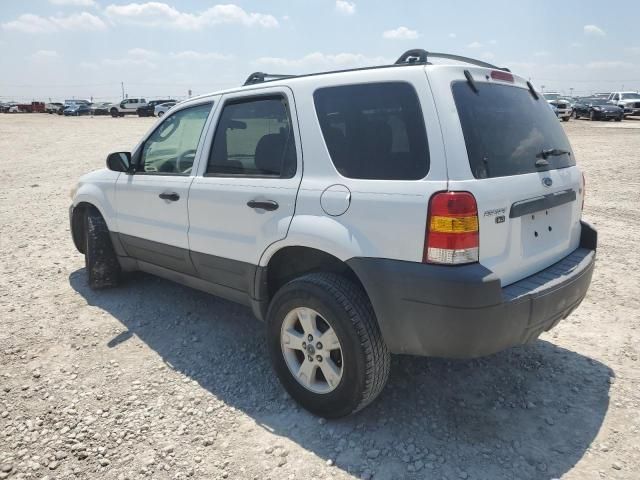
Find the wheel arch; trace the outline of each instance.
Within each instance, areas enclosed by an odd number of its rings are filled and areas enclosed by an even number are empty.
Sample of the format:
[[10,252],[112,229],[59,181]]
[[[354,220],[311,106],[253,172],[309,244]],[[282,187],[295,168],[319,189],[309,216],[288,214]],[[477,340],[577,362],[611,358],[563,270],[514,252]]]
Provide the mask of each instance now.
[[86,212],[92,210],[104,217],[96,206],[91,203],[84,201],[78,203],[72,208],[70,221],[72,237],[76,249],[81,253],[85,254],[85,243],[84,241],[86,233]]
[[363,284],[357,274],[345,261],[330,253],[310,246],[294,245],[284,246],[271,254],[266,265],[257,267],[254,288],[254,294],[259,304],[259,312],[254,312],[261,318],[265,318],[268,306],[275,293],[284,285],[294,279],[309,273],[325,272],[338,274],[348,279],[359,287],[368,296]]

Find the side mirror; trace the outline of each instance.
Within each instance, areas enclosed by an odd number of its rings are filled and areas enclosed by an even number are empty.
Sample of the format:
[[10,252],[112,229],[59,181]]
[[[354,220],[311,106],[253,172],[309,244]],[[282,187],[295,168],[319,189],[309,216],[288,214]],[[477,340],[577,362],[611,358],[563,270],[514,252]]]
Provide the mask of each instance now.
[[115,152],[108,155],[106,163],[108,169],[113,171],[120,172],[127,172],[131,171],[131,152]]

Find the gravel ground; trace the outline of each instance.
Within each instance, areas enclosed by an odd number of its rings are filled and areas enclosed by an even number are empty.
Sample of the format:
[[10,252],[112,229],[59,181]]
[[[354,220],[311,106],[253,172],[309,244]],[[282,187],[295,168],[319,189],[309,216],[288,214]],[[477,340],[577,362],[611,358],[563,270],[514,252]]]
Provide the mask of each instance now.
[[600,243],[596,273],[587,298],[574,314],[534,344],[470,362],[394,357],[390,382],[377,402],[358,415],[338,421],[324,422],[297,407],[278,384],[268,362],[261,324],[243,307],[147,275],[133,274],[123,287],[97,293],[87,289],[83,257],[73,248],[68,225],[69,190],[81,174],[103,166],[107,152],[131,148],[154,119],[69,118],[28,114],[0,116],[0,320],[0,478],[81,479],[219,479],[419,479],[639,479],[640,466],[639,291],[640,183],[640,121],[630,119],[621,124],[574,121],[564,124],[587,178],[586,218],[599,229]]

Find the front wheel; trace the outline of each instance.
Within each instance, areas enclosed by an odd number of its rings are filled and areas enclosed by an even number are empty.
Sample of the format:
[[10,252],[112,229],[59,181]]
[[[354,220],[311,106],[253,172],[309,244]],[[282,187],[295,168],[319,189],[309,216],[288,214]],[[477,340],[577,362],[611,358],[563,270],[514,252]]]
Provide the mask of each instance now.
[[163,111],[159,111],[157,115],[159,118],[163,116],[164,114],[164,112]]
[[596,118],[594,111],[591,111],[590,114],[590,120],[595,122]]
[[112,108],[110,111],[110,113],[113,118],[117,118],[119,115],[119,113],[117,109],[116,108]]
[[121,268],[114,250],[106,223],[103,218],[97,211],[91,210],[87,210],[85,221],[85,264],[88,277],[89,286],[93,289],[102,289],[116,286],[120,283]]
[[313,273],[291,281],[279,290],[271,303],[267,316],[267,342],[273,366],[283,386],[292,397],[307,410],[322,417],[333,418],[345,416],[364,408],[378,396],[384,387],[388,378],[390,366],[390,355],[381,335],[373,309],[365,293],[360,287],[343,277],[328,273]]

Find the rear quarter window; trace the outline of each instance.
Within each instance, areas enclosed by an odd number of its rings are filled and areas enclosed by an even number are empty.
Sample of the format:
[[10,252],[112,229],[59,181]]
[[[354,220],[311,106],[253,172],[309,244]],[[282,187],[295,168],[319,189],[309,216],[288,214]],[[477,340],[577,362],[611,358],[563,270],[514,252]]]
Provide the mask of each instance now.
[[[480,82],[476,84],[478,92],[474,92],[465,80],[452,83],[452,90],[465,140],[470,167],[475,178],[489,178],[530,173],[569,167],[575,165],[575,160],[567,137],[555,114],[542,95],[536,100],[528,89],[512,86]],[[545,167],[536,167],[537,154],[547,149],[557,149],[566,150],[572,153],[547,158],[549,165]]]
[[319,88],[314,94],[314,101],[322,133],[332,161],[339,173],[347,178],[398,180],[417,180],[425,177],[429,170],[429,152],[423,116],[416,92],[410,84],[402,82],[387,82]]

